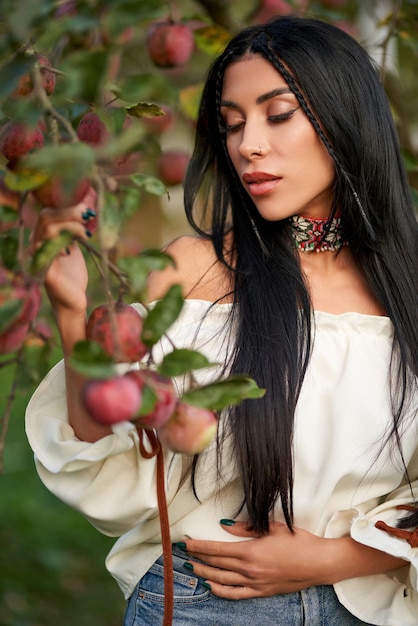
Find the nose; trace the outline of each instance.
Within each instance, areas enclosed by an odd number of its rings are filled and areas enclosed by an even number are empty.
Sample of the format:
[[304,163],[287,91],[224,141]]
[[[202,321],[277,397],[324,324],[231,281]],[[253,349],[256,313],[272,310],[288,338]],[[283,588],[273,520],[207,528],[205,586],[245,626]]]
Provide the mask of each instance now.
[[257,132],[257,127],[250,129],[248,126],[248,120],[247,122],[239,149],[241,156],[247,160],[250,160],[254,158],[259,158],[264,156],[266,152],[266,142],[262,138],[259,127]]

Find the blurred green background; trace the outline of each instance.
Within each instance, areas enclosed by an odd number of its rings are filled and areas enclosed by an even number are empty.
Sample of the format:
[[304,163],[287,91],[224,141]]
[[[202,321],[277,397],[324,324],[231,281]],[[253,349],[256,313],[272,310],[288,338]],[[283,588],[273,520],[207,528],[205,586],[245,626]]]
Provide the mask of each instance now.
[[[45,489],[35,471],[32,452],[29,447],[24,432],[24,411],[31,393],[17,394],[11,418],[4,457],[5,471],[0,477],[0,626],[50,626],[58,624],[65,626],[117,626],[121,624],[125,603],[122,594],[114,581],[104,568],[104,558],[115,540],[99,534],[84,518],[62,503]],[[6,393],[9,387],[10,368],[0,369],[0,414],[3,414]],[[51,365],[61,357],[55,352],[51,358]]]

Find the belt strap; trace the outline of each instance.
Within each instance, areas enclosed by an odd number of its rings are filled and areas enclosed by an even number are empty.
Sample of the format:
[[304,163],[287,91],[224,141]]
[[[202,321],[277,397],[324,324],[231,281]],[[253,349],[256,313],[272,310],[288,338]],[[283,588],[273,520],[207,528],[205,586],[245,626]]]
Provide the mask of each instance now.
[[[157,476],[157,495],[164,562],[164,613],[163,626],[172,626],[173,614],[174,580],[173,563],[169,522],[165,488],[164,463],[164,454],[159,439],[153,430],[145,430],[138,427],[140,452],[143,457],[149,459],[156,456]],[[149,443],[149,449],[146,449],[144,442],[144,436],[146,436]]]

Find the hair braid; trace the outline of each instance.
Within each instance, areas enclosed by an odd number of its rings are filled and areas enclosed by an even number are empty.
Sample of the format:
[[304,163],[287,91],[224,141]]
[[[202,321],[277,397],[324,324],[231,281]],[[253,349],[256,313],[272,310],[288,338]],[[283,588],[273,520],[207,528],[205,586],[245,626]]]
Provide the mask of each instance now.
[[338,170],[342,175],[349,187],[352,195],[362,217],[369,235],[372,241],[376,241],[376,235],[374,229],[369,220],[359,197],[356,191],[349,175],[345,169],[341,164],[333,148],[307,103],[295,79],[275,53],[271,49],[268,44],[267,38],[264,34],[255,39],[252,46],[254,53],[258,51],[280,72],[294,94],[304,112],[310,121],[334,162]]

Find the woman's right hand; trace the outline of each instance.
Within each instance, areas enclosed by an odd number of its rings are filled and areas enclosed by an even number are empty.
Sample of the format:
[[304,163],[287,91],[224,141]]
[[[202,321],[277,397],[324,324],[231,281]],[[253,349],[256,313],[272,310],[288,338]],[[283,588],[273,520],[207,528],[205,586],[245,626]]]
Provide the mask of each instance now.
[[[88,274],[83,255],[77,243],[73,242],[68,248],[57,255],[47,270],[45,277],[45,288],[56,316],[68,313],[76,315],[85,315],[87,307],[87,299],[86,292],[88,281]],[[69,232],[81,239],[90,239],[86,230],[86,221],[83,216],[89,208],[95,210],[97,193],[91,188],[82,202],[73,207],[63,209],[49,208],[41,209],[31,237],[31,249],[32,255],[44,241],[56,238],[63,230]]]

